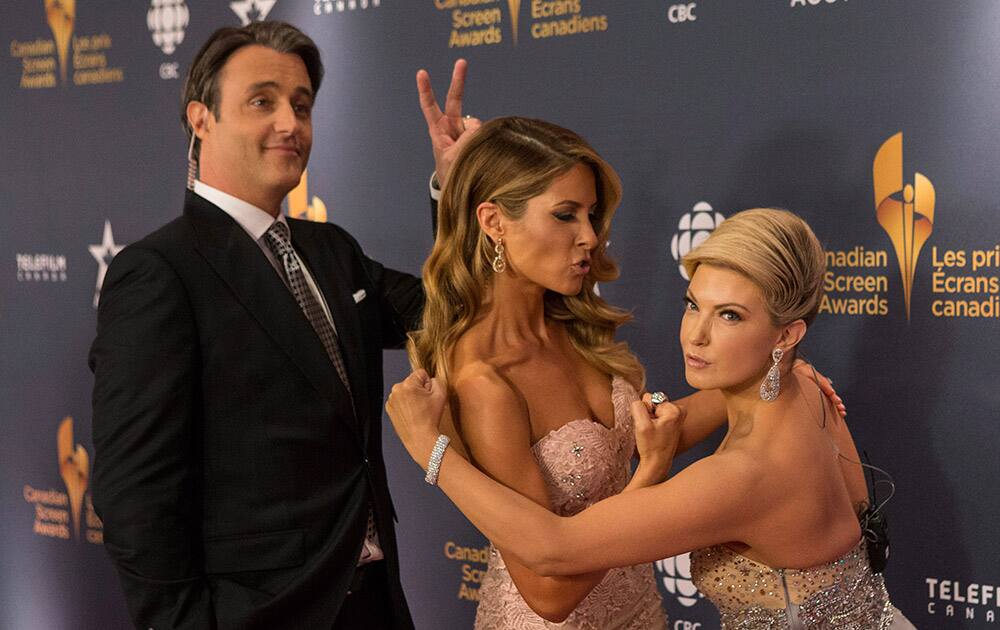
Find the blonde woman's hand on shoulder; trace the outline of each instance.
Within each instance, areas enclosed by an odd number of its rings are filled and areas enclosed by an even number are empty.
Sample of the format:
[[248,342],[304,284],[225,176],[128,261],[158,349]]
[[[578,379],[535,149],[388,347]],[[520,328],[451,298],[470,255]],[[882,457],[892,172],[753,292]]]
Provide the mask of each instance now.
[[681,435],[681,430],[685,416],[684,410],[665,399],[657,405],[652,404],[650,393],[645,393],[641,400],[633,402],[630,409],[633,420],[637,450],[639,455],[639,465],[629,485],[631,487],[641,487],[662,482],[667,478]]

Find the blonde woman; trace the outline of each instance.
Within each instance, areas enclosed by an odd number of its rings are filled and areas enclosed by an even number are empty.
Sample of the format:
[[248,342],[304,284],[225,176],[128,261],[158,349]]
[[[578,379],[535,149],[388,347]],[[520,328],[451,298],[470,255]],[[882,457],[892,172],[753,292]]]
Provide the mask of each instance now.
[[[691,279],[680,334],[688,383],[704,392],[717,392],[723,399],[730,429],[717,451],[663,482],[603,499],[572,516],[559,516],[490,479],[438,439],[438,421],[445,399],[443,384],[420,370],[395,387],[386,407],[401,438],[415,460],[427,466],[451,500],[514,562],[536,575],[559,576],[596,572],[692,551],[692,573],[699,589],[719,607],[724,629],[913,628],[891,605],[881,576],[871,571],[857,514],[868,499],[863,475],[848,427],[810,378],[791,368],[797,349],[819,309],[824,269],[823,251],[807,224],[788,212],[765,209],[742,212],[728,219],[683,261]],[[680,431],[675,422],[656,423],[657,432]]]

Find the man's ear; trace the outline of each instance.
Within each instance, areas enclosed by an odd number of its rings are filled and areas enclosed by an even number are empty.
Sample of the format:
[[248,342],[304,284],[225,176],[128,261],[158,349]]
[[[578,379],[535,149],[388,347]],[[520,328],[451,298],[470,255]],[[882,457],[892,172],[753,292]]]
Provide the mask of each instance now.
[[497,204],[490,202],[482,202],[476,209],[476,216],[482,231],[486,234],[495,242],[504,235],[503,221],[504,217],[501,209]]
[[186,111],[187,120],[195,136],[202,140],[209,127],[209,121],[212,117],[208,107],[205,104],[198,101],[191,101],[187,104]]

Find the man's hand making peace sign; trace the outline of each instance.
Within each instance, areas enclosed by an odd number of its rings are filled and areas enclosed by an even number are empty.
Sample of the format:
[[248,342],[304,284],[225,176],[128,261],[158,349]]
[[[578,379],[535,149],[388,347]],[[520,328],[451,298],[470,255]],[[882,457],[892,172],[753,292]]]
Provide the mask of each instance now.
[[451,81],[446,98],[443,113],[433,92],[428,72],[422,69],[417,72],[416,79],[421,108],[428,126],[428,132],[432,143],[437,181],[443,189],[451,167],[458,154],[481,124],[479,119],[462,115],[462,104],[467,67],[467,63],[463,58],[455,62]]

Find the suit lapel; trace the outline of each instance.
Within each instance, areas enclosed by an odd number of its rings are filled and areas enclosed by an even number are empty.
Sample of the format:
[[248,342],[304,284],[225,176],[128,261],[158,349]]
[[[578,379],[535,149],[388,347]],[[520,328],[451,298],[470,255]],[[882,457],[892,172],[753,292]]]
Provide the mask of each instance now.
[[[228,214],[199,196],[188,192],[184,212],[191,220],[196,236],[196,248],[212,268],[232,290],[236,298],[282,350],[323,397],[335,403],[337,396],[347,396],[346,392],[318,337],[299,307],[291,293],[258,246]],[[357,423],[345,417],[352,430],[357,431]]]
[[[342,355],[353,395],[356,415],[362,412],[367,395],[367,368],[362,346],[361,323],[353,296],[355,288],[352,284],[352,261],[346,256],[347,248],[337,248],[322,239],[315,226],[306,221],[289,219],[293,245],[304,261],[325,298],[335,325]],[[359,418],[366,445],[368,437],[368,425]]]

